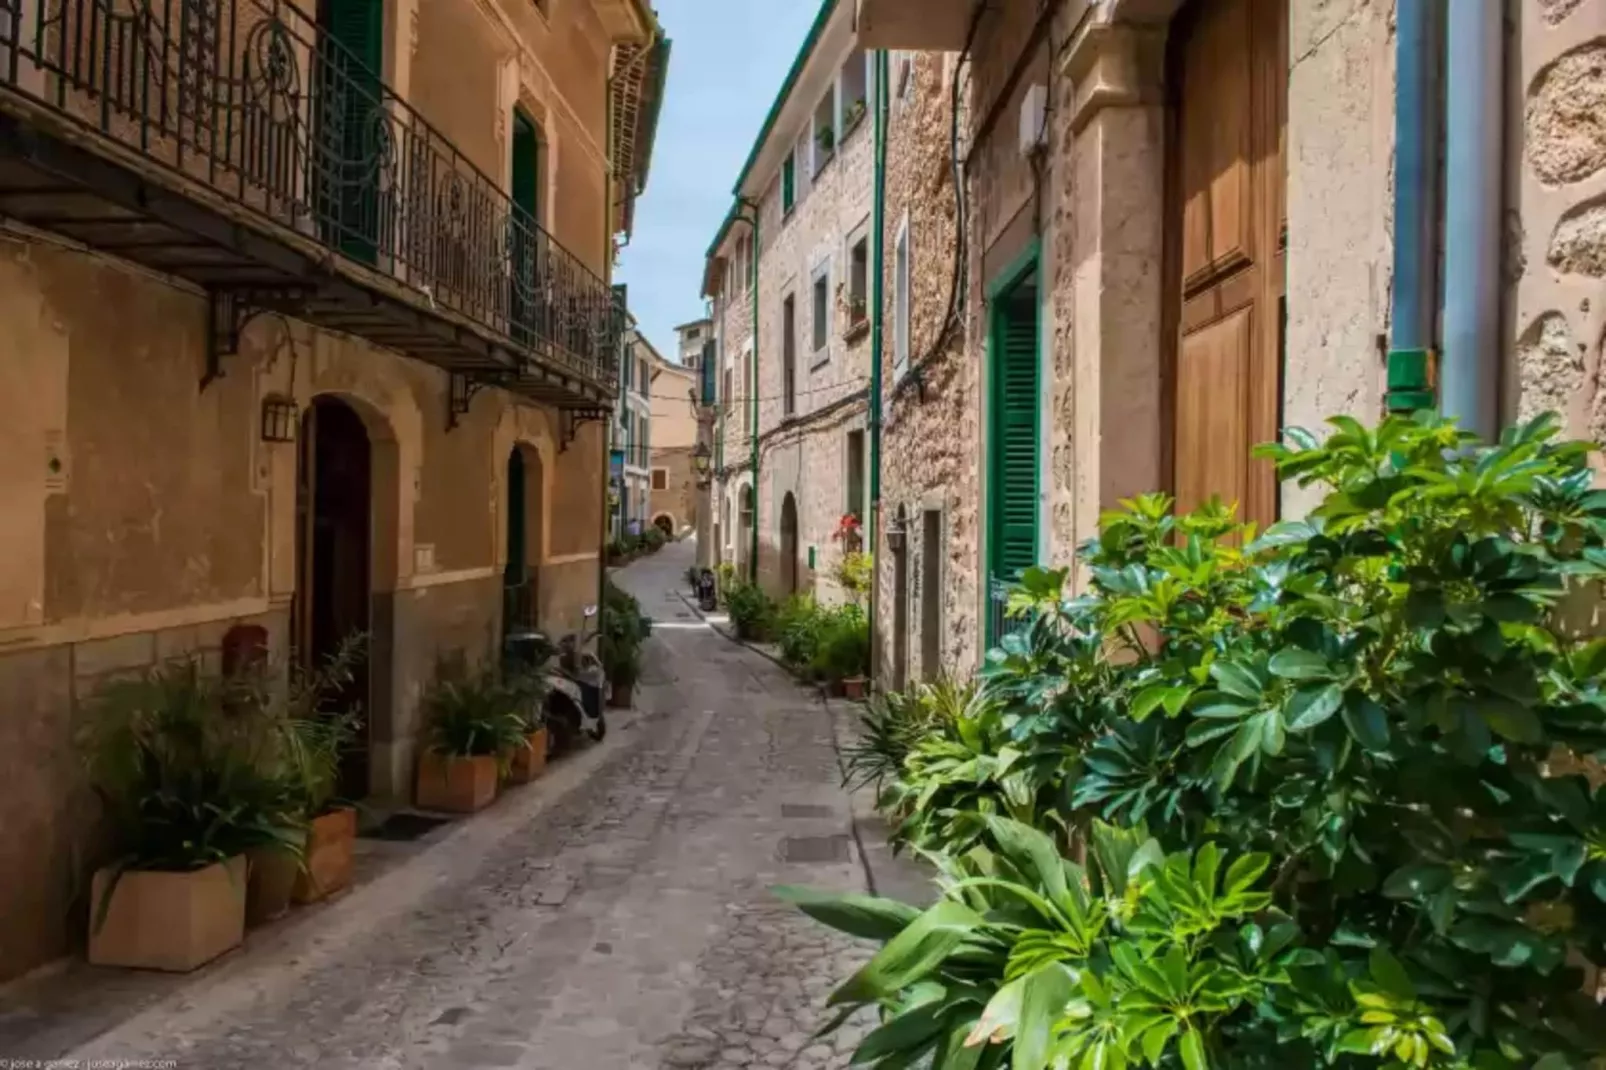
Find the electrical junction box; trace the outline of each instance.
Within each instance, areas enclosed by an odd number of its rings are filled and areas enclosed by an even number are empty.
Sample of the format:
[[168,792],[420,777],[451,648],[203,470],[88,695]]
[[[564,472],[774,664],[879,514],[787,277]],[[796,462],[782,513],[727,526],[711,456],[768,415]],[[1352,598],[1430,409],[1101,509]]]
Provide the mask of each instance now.
[[1034,84],[1026,90],[1021,105],[1019,135],[1021,156],[1029,157],[1047,148],[1048,138],[1048,88],[1042,84]]

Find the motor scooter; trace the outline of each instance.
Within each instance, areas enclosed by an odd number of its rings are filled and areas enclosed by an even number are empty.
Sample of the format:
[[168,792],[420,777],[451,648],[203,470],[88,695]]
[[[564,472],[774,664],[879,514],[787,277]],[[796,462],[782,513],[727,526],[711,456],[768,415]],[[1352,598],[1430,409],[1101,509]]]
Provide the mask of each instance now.
[[[606,679],[600,660],[586,647],[599,633],[583,626],[581,633],[564,635],[555,645],[543,632],[523,630],[510,633],[505,642],[507,662],[544,674],[549,686],[545,705],[549,757],[577,747],[582,737],[599,742],[607,735],[603,695]],[[598,615],[598,606],[592,605],[584,608],[583,616],[587,622]]]

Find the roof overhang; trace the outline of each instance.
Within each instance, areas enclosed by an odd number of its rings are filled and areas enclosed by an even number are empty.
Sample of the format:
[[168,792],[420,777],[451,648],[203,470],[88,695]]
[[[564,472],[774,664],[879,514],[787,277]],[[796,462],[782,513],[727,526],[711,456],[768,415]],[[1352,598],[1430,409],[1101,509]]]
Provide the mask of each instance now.
[[614,67],[610,82],[610,140],[614,186],[614,232],[629,235],[633,228],[635,201],[645,190],[662,107],[670,54],[671,42],[655,29],[655,36],[644,42],[619,44],[615,50]]
[[900,49],[930,51],[957,51],[963,48],[974,9],[986,0],[854,0],[856,32],[859,44],[866,49]]

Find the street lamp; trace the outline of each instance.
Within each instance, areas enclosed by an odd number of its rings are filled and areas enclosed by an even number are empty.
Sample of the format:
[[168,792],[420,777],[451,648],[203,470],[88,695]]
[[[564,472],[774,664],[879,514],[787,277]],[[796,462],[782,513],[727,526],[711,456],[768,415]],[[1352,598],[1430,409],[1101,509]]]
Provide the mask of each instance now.
[[708,477],[712,454],[706,442],[698,442],[692,453],[692,458],[694,469],[698,477],[699,485],[705,487],[709,485]]

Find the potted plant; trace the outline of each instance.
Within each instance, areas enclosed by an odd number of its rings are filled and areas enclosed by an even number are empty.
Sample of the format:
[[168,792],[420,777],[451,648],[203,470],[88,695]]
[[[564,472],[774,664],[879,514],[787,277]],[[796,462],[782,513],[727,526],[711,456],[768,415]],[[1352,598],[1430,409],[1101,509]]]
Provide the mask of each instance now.
[[549,687],[544,668],[527,668],[511,674],[505,684],[514,709],[522,722],[525,734],[524,744],[513,751],[508,767],[507,781],[514,784],[527,784],[539,778],[545,771],[549,749],[549,742],[546,721],[545,702]]
[[651,621],[642,612],[636,599],[610,582],[606,586],[599,640],[598,655],[610,684],[609,705],[615,708],[629,708],[641,670],[641,647],[651,630]]
[[92,876],[89,957],[91,963],[188,972],[238,945],[243,940],[247,880],[246,851],[270,843],[293,855],[300,851],[301,830],[273,761],[271,729],[255,703],[233,701],[228,683],[193,660],[169,662],[138,678],[109,683],[89,704],[77,738],[118,856]]
[[851,603],[832,612],[823,627],[818,643],[817,665],[818,673],[840,687],[843,695],[849,699],[862,700],[866,693],[870,651],[867,617],[859,606]]
[[867,107],[865,99],[861,98],[849,103],[844,115],[844,128],[848,131],[855,129],[866,113]]
[[528,725],[507,690],[489,667],[468,674],[443,669],[423,699],[428,726],[428,743],[419,760],[416,789],[419,808],[457,813],[473,813],[494,801],[501,771],[519,748],[528,746]]
[[828,156],[835,150],[835,133],[830,125],[820,125],[816,132],[816,140],[822,155]]

